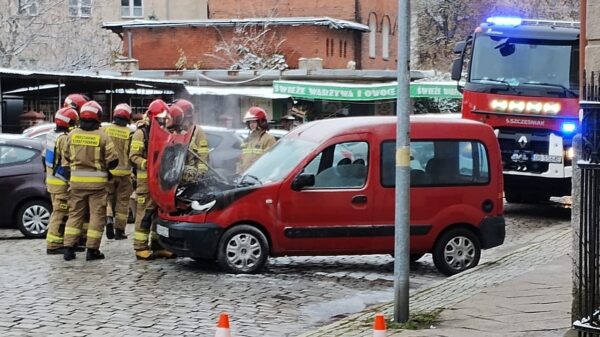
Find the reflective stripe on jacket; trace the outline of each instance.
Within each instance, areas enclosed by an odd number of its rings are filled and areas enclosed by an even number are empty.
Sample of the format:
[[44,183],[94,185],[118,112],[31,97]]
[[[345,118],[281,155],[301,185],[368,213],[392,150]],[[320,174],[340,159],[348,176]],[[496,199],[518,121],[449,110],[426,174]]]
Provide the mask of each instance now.
[[86,131],[76,127],[68,136],[63,157],[63,166],[69,166],[71,170],[70,184],[75,189],[104,189],[108,178],[107,164],[118,159],[118,155],[110,138],[101,130]]
[[240,164],[239,172],[243,172],[254,162],[267,150],[276,143],[275,138],[264,130],[257,129],[250,134],[246,142],[242,144],[242,156]]
[[130,147],[131,133],[130,129],[126,126],[122,126],[114,124],[103,127],[104,132],[110,137],[114,145],[118,155],[119,162],[118,166],[114,169],[110,171],[112,175],[119,176],[126,176],[130,174],[131,168],[129,158],[129,151]]

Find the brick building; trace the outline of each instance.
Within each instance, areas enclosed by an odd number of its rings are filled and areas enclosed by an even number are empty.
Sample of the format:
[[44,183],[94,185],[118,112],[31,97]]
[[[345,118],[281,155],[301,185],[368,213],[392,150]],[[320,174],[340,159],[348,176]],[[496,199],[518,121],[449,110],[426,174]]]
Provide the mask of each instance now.
[[267,25],[266,33],[273,42],[281,44],[278,52],[282,53],[290,68],[298,68],[300,58],[320,58],[324,69],[395,69],[396,59],[396,3],[392,1],[376,0],[369,1],[349,0],[322,1],[318,0],[294,1],[263,0],[248,3],[231,0],[209,1],[208,12],[209,20],[161,21],[136,21],[107,23],[104,27],[120,35],[124,41],[123,54],[138,60],[140,70],[163,69],[175,69],[178,62],[185,56],[185,68],[226,69],[231,66],[231,60],[216,49],[215,45],[232,40],[235,27],[253,25],[262,26]]

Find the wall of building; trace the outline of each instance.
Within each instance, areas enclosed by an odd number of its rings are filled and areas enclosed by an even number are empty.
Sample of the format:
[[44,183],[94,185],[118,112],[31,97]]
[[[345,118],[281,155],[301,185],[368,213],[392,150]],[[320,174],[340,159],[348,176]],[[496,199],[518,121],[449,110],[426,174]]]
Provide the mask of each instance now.
[[[342,19],[351,21],[355,21],[356,17],[355,12],[357,0],[263,0],[244,1],[234,0],[209,0],[209,18],[256,17],[302,17],[313,16],[318,17],[329,16],[338,19]],[[371,2],[369,0],[364,2]]]
[[[397,1],[375,0],[369,1],[361,1],[358,10],[360,19],[360,23],[372,27],[371,24],[375,27],[375,33],[366,32],[361,35],[361,64],[363,69],[396,69],[397,41]],[[388,56],[384,57],[383,53],[384,31],[384,25],[388,30]],[[375,37],[375,56],[369,54],[369,45],[370,39]]]
[[143,15],[140,17],[125,17],[121,15],[121,0],[104,0],[103,10],[102,14],[106,21],[118,21],[123,20],[138,19],[142,18],[147,19],[151,17],[161,20],[176,20],[199,19],[208,19],[208,0],[178,0],[174,1],[166,0],[142,0]]
[[[222,28],[218,30],[214,28],[172,27],[164,28],[144,28],[132,29],[132,57],[139,60],[139,70],[160,69],[175,69],[175,65],[183,54],[186,59],[185,69],[193,69],[195,64],[199,69],[227,69],[232,63],[224,54],[215,52],[215,45],[223,41],[232,41],[234,32],[232,28]],[[270,26],[271,32],[276,35],[274,41],[282,41],[281,50],[285,57],[290,68],[297,68],[299,57],[309,58],[318,57],[323,59],[323,68],[346,68],[349,61],[355,60],[354,31],[330,29],[322,26]],[[127,38],[123,47],[123,54],[128,50]],[[327,42],[333,45],[333,49],[327,47]]]
[[587,19],[586,30],[587,46],[585,52],[585,69],[588,73],[591,71],[600,71],[600,24],[596,19],[600,14],[600,2],[594,1],[587,1]]

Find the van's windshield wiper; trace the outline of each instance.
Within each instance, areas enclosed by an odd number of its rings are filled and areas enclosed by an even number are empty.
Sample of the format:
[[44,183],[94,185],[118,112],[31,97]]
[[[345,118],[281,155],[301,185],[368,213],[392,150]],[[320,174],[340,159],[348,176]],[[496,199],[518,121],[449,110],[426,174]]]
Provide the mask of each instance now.
[[[256,185],[256,183],[261,184],[262,186],[262,181],[257,177],[253,175],[250,174],[246,174],[242,176],[238,185],[243,186],[249,186]],[[255,183],[250,182],[246,180],[247,177],[252,179]]]
[[516,93],[519,93],[519,91],[512,85],[507,81],[505,80],[496,79],[484,78],[479,78],[477,79],[472,79],[470,80],[471,82],[480,81],[476,83],[484,83],[485,81],[489,82],[505,84],[506,86],[506,90],[510,90]]
[[542,82],[538,82],[533,81],[529,82],[524,82],[521,84],[532,85],[536,85],[554,87],[563,89],[564,92],[571,95],[573,97],[577,98],[579,95],[574,91],[561,84]]

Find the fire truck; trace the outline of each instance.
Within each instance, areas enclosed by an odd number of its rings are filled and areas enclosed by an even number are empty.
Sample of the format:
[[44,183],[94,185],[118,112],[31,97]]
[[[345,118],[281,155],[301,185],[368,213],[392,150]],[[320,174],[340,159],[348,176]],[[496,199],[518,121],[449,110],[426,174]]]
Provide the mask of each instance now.
[[528,20],[512,17],[491,17],[477,27],[467,39],[456,44],[454,52],[459,55],[452,63],[452,79],[457,81],[459,90],[463,93],[462,110],[463,118],[481,121],[491,126],[495,131],[501,148],[506,202],[538,202],[547,200],[552,196],[571,195],[572,160],[573,156],[572,140],[578,128],[579,66],[579,23],[566,21]]

